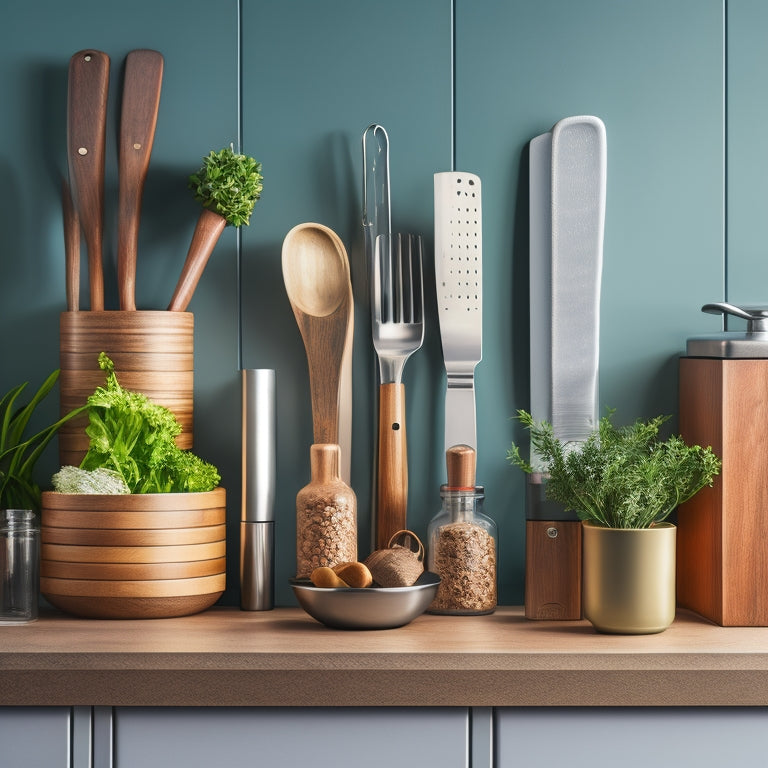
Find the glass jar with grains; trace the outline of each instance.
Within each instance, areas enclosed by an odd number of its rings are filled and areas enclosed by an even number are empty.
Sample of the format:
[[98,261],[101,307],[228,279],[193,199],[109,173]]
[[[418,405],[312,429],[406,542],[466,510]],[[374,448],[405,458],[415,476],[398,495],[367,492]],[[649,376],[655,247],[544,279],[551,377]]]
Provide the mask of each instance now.
[[449,483],[441,486],[442,510],[430,523],[428,530],[428,568],[442,578],[436,596],[428,609],[429,613],[474,615],[494,612],[497,603],[497,530],[495,522],[483,513],[484,488],[474,485],[474,450],[467,446],[453,446],[447,453]]
[[356,498],[354,491],[340,478],[340,447],[336,444],[313,444],[310,450],[311,482],[300,490],[296,499],[297,527],[297,578],[309,578],[314,569],[323,566],[331,567],[343,562],[353,562],[357,560],[357,521]]

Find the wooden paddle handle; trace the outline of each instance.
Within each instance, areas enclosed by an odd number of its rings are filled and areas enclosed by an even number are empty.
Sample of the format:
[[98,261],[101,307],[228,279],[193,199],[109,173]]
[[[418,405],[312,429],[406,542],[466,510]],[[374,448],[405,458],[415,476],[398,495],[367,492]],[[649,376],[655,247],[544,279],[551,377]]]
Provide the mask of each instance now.
[[402,383],[385,383],[379,387],[378,471],[376,542],[376,549],[385,548],[394,533],[407,528],[406,520],[407,516],[408,486],[407,451],[405,416],[405,389]]
[[73,204],[68,183],[64,178],[62,184],[62,209],[64,233],[65,255],[65,275],[66,305],[68,311],[79,311],[80,275],[80,225],[78,216]]
[[153,144],[158,114],[164,63],[162,55],[154,50],[133,50],[126,56],[118,152],[119,156],[118,278],[120,310],[135,310],[135,287],[138,235],[142,196]]
[[181,275],[168,308],[171,311],[185,311],[192,297],[209,258],[217,242],[227,223],[225,217],[214,211],[204,208],[199,216]]
[[68,88],[68,120],[67,139],[70,185],[73,203],[81,224],[88,253],[91,310],[104,310],[104,295],[102,253],[104,198],[104,178],[107,102],[110,60],[104,52],[84,49],[70,58]]

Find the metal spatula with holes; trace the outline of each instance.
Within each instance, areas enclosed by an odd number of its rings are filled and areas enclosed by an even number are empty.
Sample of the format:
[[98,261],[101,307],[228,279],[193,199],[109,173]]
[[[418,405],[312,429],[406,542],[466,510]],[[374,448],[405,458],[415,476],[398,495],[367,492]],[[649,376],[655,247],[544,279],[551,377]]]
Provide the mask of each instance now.
[[434,174],[435,277],[440,331],[447,378],[445,406],[445,449],[464,443],[477,450],[474,374],[476,366],[482,359],[482,228],[481,179],[472,173],[450,171]]

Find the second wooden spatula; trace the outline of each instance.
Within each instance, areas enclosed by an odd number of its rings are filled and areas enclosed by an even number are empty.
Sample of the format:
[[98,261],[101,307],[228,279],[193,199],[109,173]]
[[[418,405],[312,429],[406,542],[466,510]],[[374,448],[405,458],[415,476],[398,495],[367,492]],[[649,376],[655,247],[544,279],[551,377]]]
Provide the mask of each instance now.
[[119,301],[121,310],[135,310],[135,288],[138,234],[142,195],[150,160],[158,114],[164,61],[161,53],[151,50],[133,50],[126,56],[120,124],[119,157],[118,268]]

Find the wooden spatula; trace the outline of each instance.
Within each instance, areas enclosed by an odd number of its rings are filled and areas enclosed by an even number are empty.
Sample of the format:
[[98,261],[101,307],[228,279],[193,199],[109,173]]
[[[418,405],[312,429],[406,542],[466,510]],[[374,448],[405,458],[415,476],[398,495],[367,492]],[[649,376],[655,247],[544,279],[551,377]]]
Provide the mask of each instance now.
[[102,254],[106,120],[110,59],[105,53],[93,50],[84,50],[72,55],[69,66],[67,146],[71,194],[75,212],[80,222],[88,253],[91,310],[104,310],[104,296]]
[[164,60],[159,52],[151,50],[133,50],[126,57],[122,101],[119,148],[118,273],[119,297],[121,310],[135,310],[135,287],[138,235],[142,195],[148,169],[158,115]]

